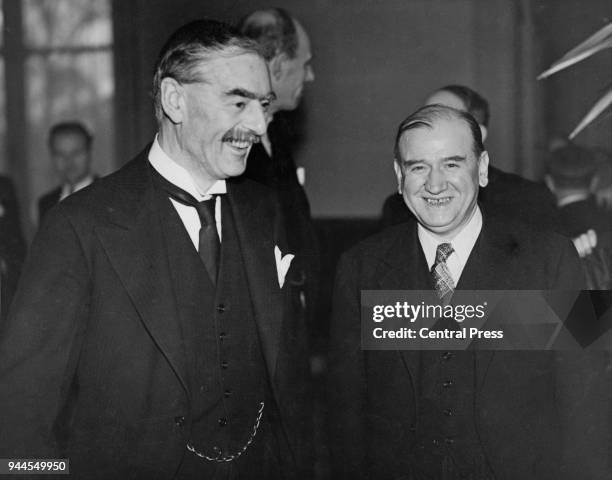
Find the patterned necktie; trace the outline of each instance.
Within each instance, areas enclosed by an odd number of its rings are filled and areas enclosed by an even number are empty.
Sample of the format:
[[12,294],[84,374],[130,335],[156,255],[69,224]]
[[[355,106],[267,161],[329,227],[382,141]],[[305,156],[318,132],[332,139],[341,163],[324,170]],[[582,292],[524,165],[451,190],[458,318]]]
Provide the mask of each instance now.
[[446,304],[449,302],[455,288],[455,285],[445,260],[455,251],[450,243],[442,243],[437,246],[435,261],[431,269],[431,274],[433,278],[435,289],[440,299]]
[[184,205],[194,207],[199,217],[201,225],[199,232],[199,238],[198,253],[203,262],[213,284],[216,285],[220,253],[220,242],[216,227],[215,214],[215,209],[216,197],[214,194],[210,199],[199,202],[192,195],[173,184],[163,177],[154,169],[152,169],[155,180],[168,195],[174,200]]

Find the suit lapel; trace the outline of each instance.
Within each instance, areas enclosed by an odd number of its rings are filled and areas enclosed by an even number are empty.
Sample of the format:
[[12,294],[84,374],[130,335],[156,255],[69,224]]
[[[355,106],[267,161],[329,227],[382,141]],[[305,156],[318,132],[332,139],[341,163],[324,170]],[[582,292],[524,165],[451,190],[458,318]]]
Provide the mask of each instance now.
[[186,362],[184,345],[180,330],[177,310],[168,262],[168,253],[163,238],[163,233],[158,215],[155,208],[156,204],[155,192],[151,180],[147,158],[148,148],[122,172],[124,183],[114,194],[116,206],[107,209],[109,217],[108,226],[98,227],[96,233],[111,263],[149,333],[175,372],[186,391],[188,391],[186,380]]
[[[389,267],[381,278],[377,288],[381,290],[432,290],[432,285],[426,259],[419,242],[417,232],[416,223],[409,222],[390,246],[383,254],[383,263]],[[421,352],[417,350],[398,350],[398,354],[413,386],[417,385],[416,381],[420,360]]]
[[[279,288],[274,251],[276,230],[275,213],[267,201],[268,190],[256,191],[260,186],[256,183],[244,178],[228,180],[228,199],[235,221],[239,244],[245,264],[246,274],[254,310],[254,314],[270,379],[274,382],[276,370],[283,314],[284,291]],[[287,253],[279,244],[283,256]]]
[[[495,219],[485,215],[483,219],[483,225],[481,233],[468,259],[457,287],[463,290],[496,290],[511,289],[511,278],[513,270],[513,254],[518,245],[517,239]],[[495,351],[489,350],[475,350],[477,390],[481,390],[484,385],[488,371],[495,356]]]
[[378,287],[380,289],[395,290],[399,289],[408,290],[428,290],[432,289],[431,277],[429,273],[426,260],[418,239],[416,223],[408,223],[391,246],[387,248],[384,254],[384,263],[390,267],[381,278]]

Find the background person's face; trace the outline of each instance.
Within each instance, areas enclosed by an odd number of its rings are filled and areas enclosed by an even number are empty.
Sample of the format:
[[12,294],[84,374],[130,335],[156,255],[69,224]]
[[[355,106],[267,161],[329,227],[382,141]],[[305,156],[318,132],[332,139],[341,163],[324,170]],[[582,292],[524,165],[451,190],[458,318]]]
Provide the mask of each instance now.
[[396,165],[396,172],[401,192],[405,202],[423,227],[442,238],[450,240],[457,234],[470,219],[475,210],[480,178],[485,184],[488,161],[485,153],[478,160],[473,151],[472,138],[467,124],[460,120],[437,119],[432,128],[422,127],[406,131],[399,141],[400,166]]
[[185,114],[178,128],[181,146],[189,162],[189,168],[197,169],[200,175],[213,180],[223,179],[242,174],[246,167],[247,156],[252,145],[265,133],[267,125],[265,114],[268,106],[271,89],[267,67],[263,59],[253,54],[243,54],[232,57],[219,57],[208,62],[201,69],[201,75],[206,81],[184,85],[185,93]]
[[91,155],[87,144],[87,140],[81,133],[75,132],[57,133],[51,141],[50,146],[51,157],[62,182],[73,185],[84,179],[90,172]]
[[314,81],[314,73],[311,64],[311,51],[309,38],[303,28],[296,22],[296,30],[298,43],[295,57],[291,59],[287,58],[282,61],[282,67],[279,78],[275,82],[274,89],[277,96],[274,107],[278,110],[293,110],[298,106],[302,96],[304,87],[304,83]]

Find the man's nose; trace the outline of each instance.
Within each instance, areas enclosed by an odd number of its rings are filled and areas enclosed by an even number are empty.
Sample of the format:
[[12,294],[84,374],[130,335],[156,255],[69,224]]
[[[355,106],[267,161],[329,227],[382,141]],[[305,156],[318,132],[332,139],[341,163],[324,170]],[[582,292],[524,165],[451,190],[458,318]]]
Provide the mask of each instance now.
[[255,134],[260,136],[265,134],[267,127],[268,123],[266,119],[266,114],[263,106],[257,102],[253,102],[247,112],[247,117],[245,120],[245,126]]
[[426,190],[430,193],[434,194],[438,194],[446,190],[447,186],[447,181],[444,174],[437,169],[434,168],[429,172],[425,186]]

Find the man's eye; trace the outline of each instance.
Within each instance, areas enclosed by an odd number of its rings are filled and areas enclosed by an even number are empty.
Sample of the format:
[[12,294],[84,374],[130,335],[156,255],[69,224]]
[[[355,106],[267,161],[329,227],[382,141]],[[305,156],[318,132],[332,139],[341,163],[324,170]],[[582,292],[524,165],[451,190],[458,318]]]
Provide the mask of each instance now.
[[459,164],[455,163],[448,163],[446,164],[447,168],[448,168],[452,169],[460,167],[459,166]]
[[245,108],[246,104],[245,102],[241,101],[240,102],[236,102],[235,105],[237,108],[241,110]]
[[409,168],[410,172],[417,173],[423,172],[422,171],[426,168],[422,165],[415,165]]
[[263,101],[262,100],[261,105],[264,111],[267,111],[270,105],[270,101]]

